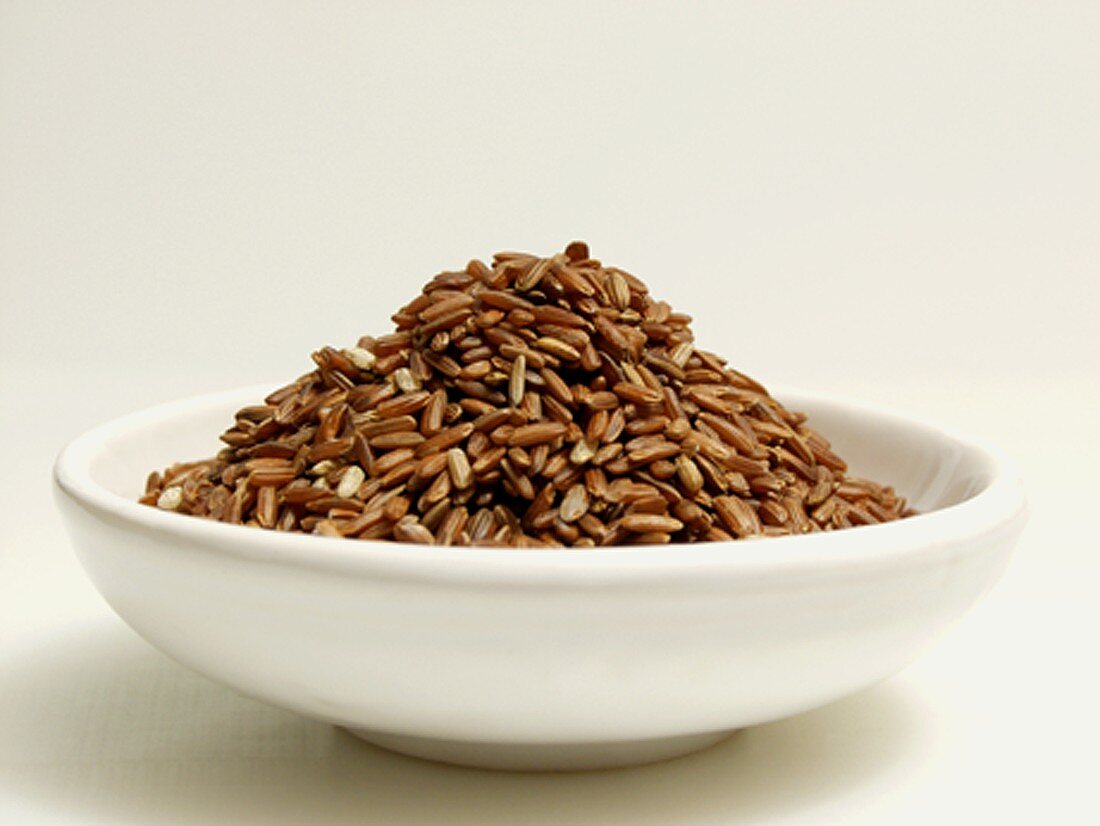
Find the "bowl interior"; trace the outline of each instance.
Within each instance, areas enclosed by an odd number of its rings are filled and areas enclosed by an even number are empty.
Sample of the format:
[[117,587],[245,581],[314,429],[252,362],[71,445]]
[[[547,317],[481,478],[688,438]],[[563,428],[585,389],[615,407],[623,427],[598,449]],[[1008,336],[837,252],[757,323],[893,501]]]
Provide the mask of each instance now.
[[923,513],[939,510],[971,499],[990,485],[998,471],[995,460],[989,454],[931,427],[880,411],[855,407],[834,401],[789,394],[776,394],[786,406],[808,413],[810,425],[832,442],[835,451],[849,463],[850,473],[892,486],[909,501],[910,505]]
[[[894,486],[917,509],[926,513],[963,502],[985,489],[997,473],[996,461],[987,453],[927,426],[876,409],[793,392],[776,392],[776,396],[790,408],[808,413],[810,424],[832,442],[836,451],[849,462],[852,473]],[[271,388],[264,385],[169,404],[117,420],[95,431],[98,437],[88,442],[87,468],[93,482],[110,492],[131,501],[140,496],[147,473],[175,462],[211,456],[222,446],[217,437],[233,421],[234,411],[263,397]]]

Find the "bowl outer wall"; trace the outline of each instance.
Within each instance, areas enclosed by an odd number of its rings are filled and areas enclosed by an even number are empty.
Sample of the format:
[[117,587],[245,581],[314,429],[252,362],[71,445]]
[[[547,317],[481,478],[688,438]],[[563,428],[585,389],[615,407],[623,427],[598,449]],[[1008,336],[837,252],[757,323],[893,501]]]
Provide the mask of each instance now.
[[[220,405],[229,410],[262,393],[254,388],[157,407],[105,425],[74,441],[58,460],[57,496],[81,562],[114,611],[150,642],[185,665],[257,698],[335,723],[410,735],[506,742],[568,742],[657,737],[734,728],[796,713],[855,691],[900,669],[989,588],[1001,573],[1026,516],[1019,479],[996,451],[968,446],[989,482],[967,502],[903,522],[830,534],[695,546],[569,551],[423,548],[274,533],[180,517],[137,505],[98,486],[89,470],[114,440],[150,422],[172,422],[203,406]],[[901,428],[917,426],[881,411],[793,394],[776,394],[811,413],[825,406]]]

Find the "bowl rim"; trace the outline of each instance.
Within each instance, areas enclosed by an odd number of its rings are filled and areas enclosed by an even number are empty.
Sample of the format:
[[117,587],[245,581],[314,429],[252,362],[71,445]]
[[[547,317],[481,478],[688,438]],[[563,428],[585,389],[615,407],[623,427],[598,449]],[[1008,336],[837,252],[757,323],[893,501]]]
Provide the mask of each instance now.
[[187,397],[138,410],[93,427],[70,441],[59,453],[52,472],[56,492],[83,508],[131,528],[143,529],[233,556],[348,574],[414,576],[437,580],[493,580],[579,583],[608,578],[667,578],[676,574],[753,573],[763,576],[889,567],[904,560],[915,561],[934,548],[956,547],[959,541],[1010,527],[1018,532],[1027,516],[1027,503],[1017,467],[1002,450],[926,421],[909,418],[879,405],[836,396],[778,388],[771,393],[795,409],[829,406],[847,413],[869,415],[896,427],[915,427],[978,455],[991,469],[986,486],[962,502],[899,521],[837,531],[725,542],[562,549],[434,546],[288,533],[180,516],[138,503],[102,487],[92,476],[91,463],[109,441],[150,423],[266,396],[277,383],[265,383]]

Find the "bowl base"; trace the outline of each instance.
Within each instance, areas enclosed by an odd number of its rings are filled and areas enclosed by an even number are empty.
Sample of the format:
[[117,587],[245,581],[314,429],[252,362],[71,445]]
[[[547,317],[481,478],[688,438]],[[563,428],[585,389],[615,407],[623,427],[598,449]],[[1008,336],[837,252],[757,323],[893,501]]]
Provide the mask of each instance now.
[[397,753],[424,759],[462,766],[511,771],[575,771],[614,768],[648,763],[678,757],[712,746],[730,735],[732,731],[707,732],[700,734],[628,741],[564,743],[499,743],[451,740],[402,735],[363,729],[347,728],[350,733],[372,744]]

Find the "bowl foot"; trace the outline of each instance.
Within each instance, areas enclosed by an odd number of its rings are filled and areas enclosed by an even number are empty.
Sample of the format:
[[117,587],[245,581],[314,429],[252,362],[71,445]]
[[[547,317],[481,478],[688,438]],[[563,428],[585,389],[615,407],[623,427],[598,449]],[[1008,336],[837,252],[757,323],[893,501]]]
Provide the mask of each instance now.
[[732,731],[709,732],[691,735],[627,741],[566,743],[499,743],[438,739],[403,735],[362,729],[348,728],[350,733],[372,744],[394,752],[429,760],[470,767],[518,771],[573,771],[611,768],[649,763],[681,756],[709,747],[728,737]]

